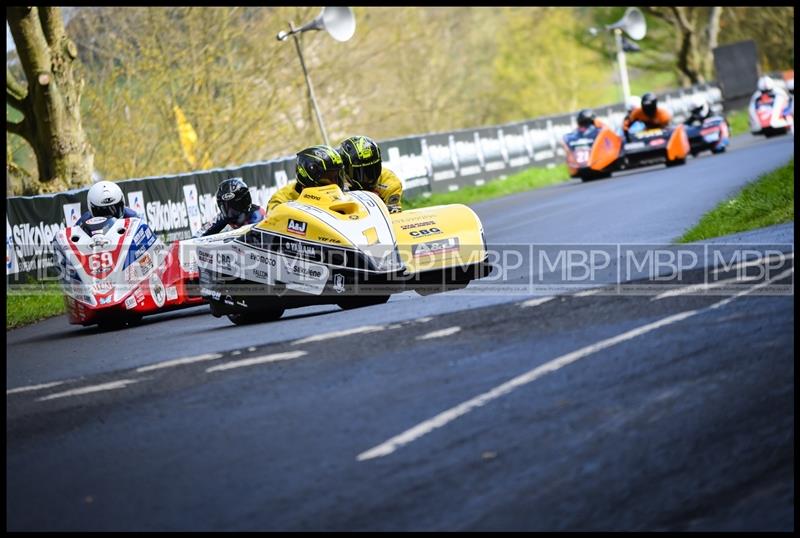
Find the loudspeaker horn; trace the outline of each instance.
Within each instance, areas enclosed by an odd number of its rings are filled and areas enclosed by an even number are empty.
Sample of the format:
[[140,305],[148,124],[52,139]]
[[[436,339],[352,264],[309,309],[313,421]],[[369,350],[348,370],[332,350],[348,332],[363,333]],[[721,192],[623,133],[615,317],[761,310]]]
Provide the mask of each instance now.
[[606,29],[611,30],[619,29],[625,32],[631,38],[638,41],[642,39],[646,34],[646,21],[642,11],[635,7],[629,7],[622,18],[614,24],[606,26]]

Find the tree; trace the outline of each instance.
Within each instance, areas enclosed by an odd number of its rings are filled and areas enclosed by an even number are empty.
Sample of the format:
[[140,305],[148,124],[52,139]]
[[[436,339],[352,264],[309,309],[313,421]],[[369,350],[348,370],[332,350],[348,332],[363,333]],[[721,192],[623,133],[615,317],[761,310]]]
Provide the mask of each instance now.
[[648,7],[647,12],[670,23],[676,31],[676,54],[677,66],[682,78],[682,82],[692,84],[703,83],[712,77],[713,69],[713,50],[718,44],[720,21],[723,7],[673,7]]
[[23,114],[18,122],[11,121],[7,114],[7,131],[21,137],[30,144],[36,156],[41,192],[51,192],[77,187],[91,180],[94,153],[82,126],[80,104],[83,80],[77,72],[77,46],[66,35],[60,9],[56,7],[8,7],[7,18],[27,84],[19,82],[7,68],[7,104]]

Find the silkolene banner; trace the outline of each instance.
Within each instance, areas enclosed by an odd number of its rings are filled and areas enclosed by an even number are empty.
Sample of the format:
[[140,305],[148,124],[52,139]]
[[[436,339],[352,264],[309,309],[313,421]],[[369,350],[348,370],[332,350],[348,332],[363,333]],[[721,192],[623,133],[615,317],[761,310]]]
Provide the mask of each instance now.
[[[405,137],[380,142],[384,166],[396,173],[403,182],[405,199],[427,193],[449,192],[506,176],[532,166],[552,165],[564,157],[560,139],[574,128],[574,113],[541,118],[497,126]],[[295,157],[289,156],[240,166],[172,175],[119,181],[129,207],[138,212],[165,242],[188,238],[214,219],[217,212],[215,193],[219,182],[231,177],[242,177],[250,187],[254,203],[265,207],[272,194],[295,177]],[[87,210],[86,188],[49,195],[7,198],[7,244],[6,271],[8,283],[26,282],[53,273],[54,255],[51,245],[57,231],[75,224],[83,212]],[[662,102],[670,108],[678,121],[687,113],[694,95],[701,94],[719,111],[722,95],[718,88],[709,84],[659,95]],[[623,104],[595,108],[599,116],[612,125],[620,125],[625,112]]]

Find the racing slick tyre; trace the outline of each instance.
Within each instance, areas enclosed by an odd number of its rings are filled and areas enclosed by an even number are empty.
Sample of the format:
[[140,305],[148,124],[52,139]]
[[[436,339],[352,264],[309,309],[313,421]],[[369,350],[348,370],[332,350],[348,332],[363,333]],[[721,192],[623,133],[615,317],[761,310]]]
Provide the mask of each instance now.
[[237,325],[246,325],[263,322],[276,321],[282,316],[285,310],[284,308],[276,307],[267,310],[263,310],[251,313],[236,313],[228,314],[227,316],[231,322]]
[[379,296],[352,297],[337,303],[338,306],[344,310],[348,310],[358,308],[382,304],[386,303],[389,299],[391,295]]
[[686,159],[684,157],[683,159],[667,160],[665,164],[666,164],[667,167],[671,167],[676,166],[683,165],[686,163]]

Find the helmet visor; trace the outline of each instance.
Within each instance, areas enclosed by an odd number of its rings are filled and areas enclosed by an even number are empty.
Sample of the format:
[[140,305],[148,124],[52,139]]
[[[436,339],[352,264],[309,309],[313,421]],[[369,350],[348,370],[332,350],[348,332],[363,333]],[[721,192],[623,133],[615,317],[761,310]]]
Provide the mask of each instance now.
[[99,206],[92,204],[90,208],[91,212],[94,217],[108,217],[121,218],[124,214],[124,206],[125,208],[124,200],[122,200],[115,204],[103,206]]
[[370,162],[362,164],[353,164],[352,171],[352,181],[359,189],[372,189],[376,184],[382,172],[382,168],[381,159],[379,158]]

